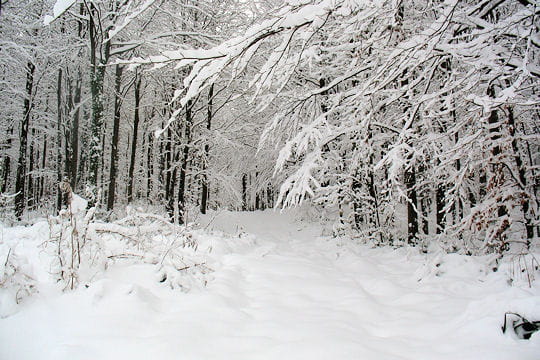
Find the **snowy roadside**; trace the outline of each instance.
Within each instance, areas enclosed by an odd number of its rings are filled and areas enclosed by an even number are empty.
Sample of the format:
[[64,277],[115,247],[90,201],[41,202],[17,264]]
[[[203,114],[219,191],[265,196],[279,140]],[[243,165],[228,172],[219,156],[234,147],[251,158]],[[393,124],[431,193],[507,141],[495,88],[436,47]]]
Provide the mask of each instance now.
[[[498,272],[491,271],[492,259],[439,253],[420,254],[415,248],[372,248],[349,241],[321,237],[321,225],[296,220],[295,214],[268,212],[245,213],[220,212],[198,220],[203,228],[179,236],[173,232],[161,239],[159,228],[138,244],[131,244],[111,234],[101,234],[106,260],[106,267],[81,269],[80,284],[76,290],[64,292],[53,282],[55,265],[44,244],[50,235],[48,222],[39,222],[31,227],[0,228],[0,254],[4,260],[9,249],[24,273],[30,276],[33,294],[17,305],[9,302],[14,292],[5,286],[0,291],[0,359],[278,359],[537,359],[540,352],[540,333],[527,340],[519,340],[510,334],[503,335],[500,328],[505,311],[515,311],[534,319],[540,319],[540,282],[536,279],[530,288],[516,261],[500,264]],[[162,266],[167,256],[169,267]],[[178,265],[180,260],[185,264],[185,269]]]

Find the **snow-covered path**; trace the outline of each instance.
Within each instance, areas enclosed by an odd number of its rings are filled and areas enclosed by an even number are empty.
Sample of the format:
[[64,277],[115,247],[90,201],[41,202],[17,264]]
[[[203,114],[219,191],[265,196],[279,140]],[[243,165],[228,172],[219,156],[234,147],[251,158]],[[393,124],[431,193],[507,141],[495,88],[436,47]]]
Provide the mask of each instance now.
[[235,250],[216,259],[214,278],[205,289],[184,293],[164,288],[146,266],[133,266],[111,270],[108,278],[69,294],[52,296],[43,295],[17,314],[0,321],[0,360],[47,359],[300,359],[540,359],[540,333],[527,342],[501,334],[500,328],[503,312],[511,310],[540,316],[540,290],[538,283],[531,289],[508,286],[498,274],[481,274],[487,270],[480,260],[457,256],[427,257],[412,249],[376,249],[320,238],[321,231],[319,227],[295,221],[292,216],[269,212],[239,213],[224,212],[213,218],[207,228],[228,232],[246,240]]

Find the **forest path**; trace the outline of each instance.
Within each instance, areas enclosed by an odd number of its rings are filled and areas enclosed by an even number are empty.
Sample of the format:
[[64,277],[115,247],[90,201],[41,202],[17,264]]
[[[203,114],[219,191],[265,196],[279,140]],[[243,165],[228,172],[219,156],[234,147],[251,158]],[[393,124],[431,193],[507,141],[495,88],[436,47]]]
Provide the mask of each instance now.
[[[454,255],[421,255],[414,249],[372,248],[321,236],[322,226],[297,220],[294,214],[267,211],[247,213],[222,212],[199,219],[202,226],[230,234],[213,237],[213,278],[206,287],[186,293],[176,290],[172,291],[157,281],[155,268],[147,265],[132,265],[108,269],[105,277],[75,291],[59,295],[42,294],[20,312],[0,321],[0,360],[51,359],[102,359],[270,360],[430,359],[537,359],[540,352],[540,335],[526,342],[502,335],[500,329],[502,314],[509,310],[535,312],[540,302],[540,288],[526,289],[507,286],[500,274],[483,275],[485,260]],[[219,246],[231,246],[232,251],[220,251]]]
[[[502,297],[501,290],[507,286],[499,278],[481,279],[486,271],[485,266],[471,258],[456,256],[449,257],[420,255],[416,249],[375,249],[322,236],[322,226],[297,220],[293,212],[258,211],[237,213],[223,212],[213,217],[208,227],[233,234],[245,232],[254,236],[257,244],[252,253],[227,255],[224,261],[224,269],[208,288],[222,294],[228,289],[235,288],[224,300],[244,316],[244,323],[233,331],[235,339],[245,339],[232,343],[248,345],[244,353],[252,353],[245,359],[484,359],[507,359],[513,357],[513,339],[501,338],[499,325],[501,310],[510,299],[518,303],[523,296],[525,305],[532,308],[540,304],[540,297],[529,298],[527,292],[510,288]],[[537,359],[540,339],[536,339],[536,343],[522,353],[523,358]]]

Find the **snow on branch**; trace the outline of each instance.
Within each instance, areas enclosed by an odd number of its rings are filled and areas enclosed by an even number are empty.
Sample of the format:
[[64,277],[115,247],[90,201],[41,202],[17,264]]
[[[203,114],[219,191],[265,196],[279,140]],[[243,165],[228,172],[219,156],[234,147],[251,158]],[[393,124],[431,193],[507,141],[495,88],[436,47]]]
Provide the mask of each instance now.
[[[182,48],[172,51],[164,51],[159,55],[122,61],[118,63],[129,64],[132,68],[139,65],[152,64],[159,67],[169,63],[174,63],[176,68],[192,66],[190,74],[184,81],[184,87],[182,92],[177,92],[172,102],[181,97],[180,102],[180,108],[184,106],[212,83],[226,69],[230,69],[235,74],[240,74],[254,55],[261,43],[267,39],[276,35],[283,35],[284,39],[269,57],[263,67],[266,71],[265,76],[259,76],[255,78],[255,82],[259,81],[258,88],[263,87],[269,83],[274,77],[269,69],[275,69],[291,45],[292,37],[298,28],[307,27],[313,27],[318,28],[335,6],[334,1],[325,0],[315,5],[304,5],[298,8],[290,4],[283,6],[278,12],[276,16],[248,29],[245,35],[234,38],[210,49],[202,49]],[[290,74],[290,70],[281,73]],[[174,121],[175,113],[170,120]]]
[[113,38],[136,18],[145,11],[151,6],[155,3],[155,0],[146,0],[141,6],[133,11],[128,15],[124,19],[123,23],[117,26],[109,33],[109,37],[104,41],[107,42],[109,41]]
[[57,0],[53,8],[53,14],[51,15],[46,15],[44,18],[44,25],[48,25],[58,18],[59,17],[69,9],[77,0]]

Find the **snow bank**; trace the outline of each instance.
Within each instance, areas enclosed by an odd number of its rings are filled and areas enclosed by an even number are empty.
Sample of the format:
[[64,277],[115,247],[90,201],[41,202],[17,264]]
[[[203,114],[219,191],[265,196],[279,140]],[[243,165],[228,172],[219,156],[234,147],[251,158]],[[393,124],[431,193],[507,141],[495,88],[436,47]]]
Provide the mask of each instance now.
[[[116,258],[107,268],[73,291],[62,293],[44,278],[46,259],[39,260],[39,244],[46,239],[46,223],[27,228],[2,228],[3,244],[20,243],[19,254],[28,256],[39,292],[17,306],[17,312],[0,320],[0,359],[207,359],[525,359],[536,360],[540,351],[540,333],[527,340],[519,340],[510,334],[502,334],[501,325],[505,311],[515,311],[532,320],[540,318],[540,285],[538,280],[527,281],[517,269],[524,268],[511,258],[499,264],[497,273],[492,271],[493,257],[472,257],[436,252],[424,254],[413,248],[373,248],[344,239],[321,237],[323,226],[299,220],[295,213],[267,212],[245,213],[219,212],[200,219],[201,228],[177,237],[171,234],[147,243],[147,239],[129,248],[140,255],[149,254],[144,262],[137,258]],[[102,233],[110,255],[126,248],[126,239],[118,235]],[[203,265],[211,271],[185,274],[171,253],[182,254],[183,261],[193,269]],[[129,221],[115,225],[129,228]]]

